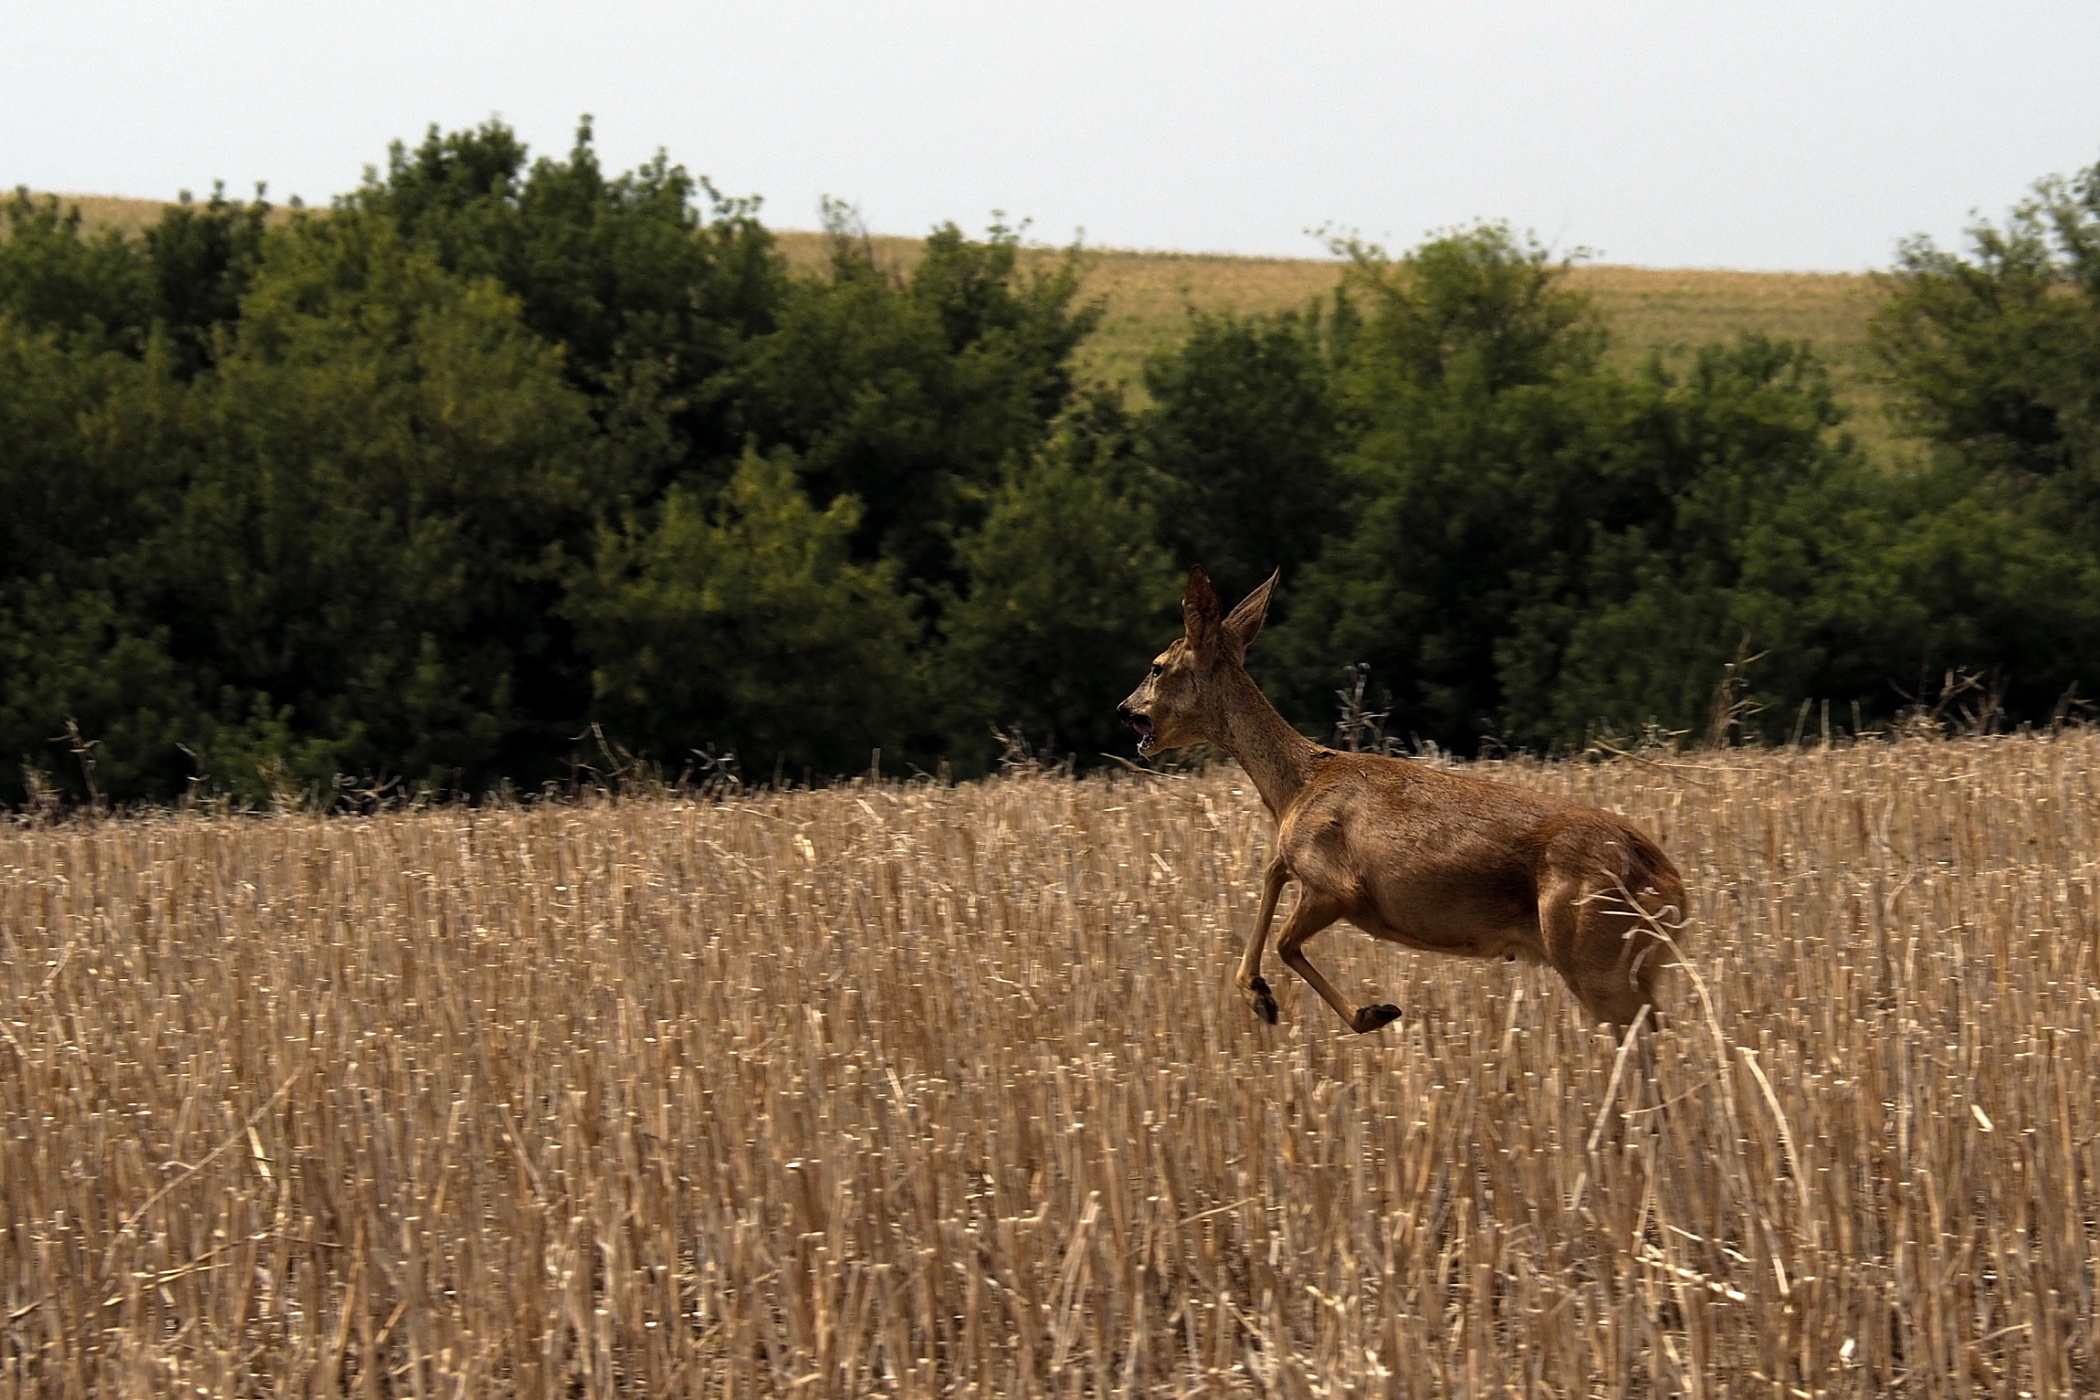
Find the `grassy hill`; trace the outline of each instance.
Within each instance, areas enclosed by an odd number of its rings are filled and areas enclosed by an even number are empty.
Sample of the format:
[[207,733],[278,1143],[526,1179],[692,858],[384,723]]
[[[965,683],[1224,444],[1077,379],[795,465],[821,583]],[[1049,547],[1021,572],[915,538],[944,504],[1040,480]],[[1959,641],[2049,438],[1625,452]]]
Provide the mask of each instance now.
[[[1749,329],[1814,342],[1842,367],[1857,367],[1875,294],[1871,277],[1853,274],[1740,272],[1721,270],[1676,270],[1600,265],[1575,268],[1570,282],[1595,298],[1616,328],[1616,353],[1631,362],[1658,348],[1666,353]],[[1107,298],[1107,319],[1087,353],[1089,369],[1113,380],[1133,380],[1148,353],[1179,338],[1188,309],[1261,313],[1302,306],[1333,291],[1345,265],[1338,261],[1103,249],[1088,253],[1087,293]],[[779,235],[791,263],[814,268],[827,256],[827,240],[820,234],[792,232]],[[901,270],[910,268],[920,252],[916,239],[877,237],[877,257]]]
[[[1575,268],[1570,282],[1595,297],[1616,330],[1615,354],[1630,363],[1657,349],[1673,355],[1694,344],[1753,328],[1781,338],[1810,340],[1834,362],[1846,399],[1862,414],[1858,426],[1870,440],[1885,436],[1864,371],[1865,330],[1876,296],[1872,277],[1857,274],[1744,272],[1706,269],[1679,270],[1602,265]],[[1135,383],[1146,355],[1180,337],[1188,310],[1232,309],[1247,315],[1301,306],[1332,291],[1344,265],[1333,260],[1102,249],[1089,252],[1086,292],[1107,299],[1103,328],[1082,352],[1084,371],[1114,382]],[[137,230],[159,217],[160,201],[67,195],[93,224]],[[814,232],[783,232],[778,235],[789,262],[808,269],[820,266],[829,253],[826,238]],[[874,240],[879,260],[907,271],[921,252],[917,239],[881,235]],[[1051,259],[1058,254],[1045,248],[1034,255]]]

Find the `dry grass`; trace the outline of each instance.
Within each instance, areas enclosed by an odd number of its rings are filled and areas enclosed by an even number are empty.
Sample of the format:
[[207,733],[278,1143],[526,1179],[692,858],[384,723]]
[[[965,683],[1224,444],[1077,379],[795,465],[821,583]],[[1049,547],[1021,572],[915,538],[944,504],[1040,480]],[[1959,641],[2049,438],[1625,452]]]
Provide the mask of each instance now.
[[[137,199],[119,196],[88,195],[65,193],[57,196],[64,207],[79,207],[85,225],[93,229],[113,228],[127,235],[140,233],[158,220],[167,206],[162,201]],[[32,197],[40,201],[50,196],[36,192]]]
[[[1862,275],[1653,269],[1604,265],[1576,267],[1569,284],[1594,297],[1613,329],[1615,358],[1629,366],[1657,351],[1672,359],[1699,344],[1754,329],[1778,338],[1810,341],[1833,362],[1847,402],[1873,413],[1878,399],[1863,379],[1867,323],[1878,297],[1871,277]],[[1082,351],[1082,370],[1115,383],[1134,384],[1148,354],[1181,339],[1190,309],[1260,314],[1305,307],[1332,294],[1345,266],[1337,261],[1105,250],[1089,252],[1084,294],[1106,299],[1103,327]],[[822,266],[829,248],[821,234],[786,233],[779,236],[792,264],[808,271]],[[916,240],[887,237],[874,239],[879,260],[900,270],[913,266],[922,251]],[[1046,261],[1058,255],[1052,250],[1031,250],[1031,256]]]
[[[1190,309],[1258,314],[1302,308],[1333,293],[1344,265],[1332,260],[1289,259],[1100,249],[1086,253],[1082,296],[1103,298],[1105,314],[1099,331],[1079,352],[1082,375],[1135,386],[1147,355],[1182,339]],[[820,268],[829,254],[828,240],[816,233],[783,233],[778,236],[792,266],[808,270]],[[910,269],[924,252],[918,240],[885,236],[872,239],[879,262],[903,272]],[[1045,267],[1062,255],[1055,249],[1033,248],[1025,256]]]
[[[1615,357],[1628,366],[1659,350],[1669,359],[1698,344],[1753,329],[1781,338],[1812,341],[1834,364],[1843,400],[1857,413],[1857,427],[1868,442],[1885,443],[1893,436],[1881,413],[1881,396],[1865,375],[1866,324],[1878,297],[1871,277],[1849,274],[1777,273],[1586,266],[1573,270],[1571,284],[1595,297],[1614,329]],[[1338,261],[1103,249],[1088,252],[1084,294],[1105,299],[1102,327],[1080,351],[1081,374],[1142,391],[1139,380],[1146,356],[1183,338],[1189,309],[1259,314],[1304,307],[1331,294],[1344,266]],[[79,203],[89,224],[137,232],[160,215],[160,201],[64,194],[62,200]],[[830,254],[827,239],[818,233],[787,231],[777,235],[791,265],[808,272],[819,269]],[[904,271],[916,263],[924,246],[914,238],[879,236],[872,240],[882,263]],[[1046,264],[1060,254],[1038,247],[1029,256]]]
[[[84,225],[91,229],[113,228],[126,235],[141,233],[158,221],[169,206],[166,202],[120,196],[88,195],[65,193],[57,196],[63,208],[79,207]],[[270,212],[270,222],[278,223],[290,219],[293,211],[279,204]],[[244,197],[240,192],[229,192],[229,197],[237,200]],[[50,196],[36,192],[32,197],[41,201]],[[196,197],[201,205],[207,192]]]
[[1693,889],[1696,970],[1653,1065],[1661,1112],[1546,974],[1419,957],[1338,929],[1314,947],[1340,983],[1405,1005],[1399,1027],[1356,1039],[1288,977],[1282,1027],[1255,1024],[1228,985],[1254,902],[1268,821],[1239,776],[868,787],[710,802],[661,798],[340,819],[173,815],[1,831],[0,1394],[676,1394],[2061,1395],[2100,1388],[2094,1267],[2100,1204],[2100,1008],[2094,955],[2100,900],[2100,737],[2077,735],[1500,768],[1501,776],[1621,809],[1667,841]]

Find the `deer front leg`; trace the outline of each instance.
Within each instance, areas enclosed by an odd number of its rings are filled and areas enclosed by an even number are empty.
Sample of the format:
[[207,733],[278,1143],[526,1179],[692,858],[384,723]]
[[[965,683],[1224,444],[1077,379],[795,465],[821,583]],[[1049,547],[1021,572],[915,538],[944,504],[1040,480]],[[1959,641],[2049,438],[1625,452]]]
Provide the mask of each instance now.
[[1301,881],[1301,897],[1278,938],[1278,951],[1283,960],[1320,994],[1349,1028],[1360,1034],[1376,1030],[1400,1017],[1401,1009],[1388,1003],[1352,1008],[1337,989],[1312,964],[1302,950],[1304,944],[1340,917],[1340,905],[1319,897]]
[[1277,1004],[1270,988],[1260,973],[1269,930],[1282,889],[1289,876],[1281,861],[1272,861],[1266,869],[1261,904],[1251,937],[1244,951],[1235,980],[1256,1014],[1269,1024],[1276,1024],[1278,1017]]

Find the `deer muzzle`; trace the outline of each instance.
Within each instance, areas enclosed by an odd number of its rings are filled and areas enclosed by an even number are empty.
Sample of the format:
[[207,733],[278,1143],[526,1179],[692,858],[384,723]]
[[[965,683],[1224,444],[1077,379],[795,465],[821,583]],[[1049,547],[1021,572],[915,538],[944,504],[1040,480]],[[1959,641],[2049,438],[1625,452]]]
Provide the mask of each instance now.
[[1154,738],[1154,726],[1149,716],[1134,710],[1128,704],[1118,705],[1118,716],[1139,736],[1138,750],[1141,756],[1149,756]]

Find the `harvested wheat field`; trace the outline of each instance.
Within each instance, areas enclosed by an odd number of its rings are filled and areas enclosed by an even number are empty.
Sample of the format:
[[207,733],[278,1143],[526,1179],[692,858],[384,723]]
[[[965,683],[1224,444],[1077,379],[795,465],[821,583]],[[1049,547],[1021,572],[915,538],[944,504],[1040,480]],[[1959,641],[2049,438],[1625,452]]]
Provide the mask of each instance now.
[[1626,812],[1667,842],[1692,887],[1691,963],[1646,1083],[1546,973],[1425,958],[1337,928],[1312,949],[1344,988],[1402,1003],[1402,1023],[1359,1039],[1287,975],[1281,1027],[1255,1023],[1228,983],[1255,902],[1268,822],[1237,770],[1145,779],[1004,778],[973,786],[871,784],[710,800],[663,796],[338,818],[169,814],[0,831],[5,1073],[0,1073],[0,1393],[61,1396],[270,1395],[2063,1395],[2100,1388],[2094,1267],[2100,1176],[2095,939],[2100,863],[2100,737],[2076,734],[1485,768]]
[[[1569,271],[1568,285],[1593,297],[1612,331],[1611,355],[1628,369],[1655,353],[1676,364],[1695,346],[1754,330],[1780,339],[1809,341],[1832,366],[1841,403],[1853,412],[1852,428],[1865,440],[1880,446],[1891,440],[1892,426],[1884,420],[1885,394],[1872,377],[1866,331],[1881,294],[1872,275],[1651,268],[1580,264]],[[1149,355],[1178,346],[1186,338],[1191,311],[1259,315],[1306,308],[1329,298],[1342,279],[1345,263],[1331,258],[1286,258],[1103,248],[1082,254],[1081,298],[1101,302],[1102,324],[1075,352],[1078,373],[1144,398],[1143,367]],[[88,227],[137,234],[155,222],[168,207],[160,201],[66,194],[57,196],[66,207],[78,206]],[[779,248],[792,270],[819,274],[832,256],[832,239],[817,232],[775,230]],[[866,245],[881,267],[906,275],[925,254],[922,239],[875,234]],[[1062,250],[1033,244],[1023,250],[1024,266],[1047,272],[1064,256]],[[292,211],[279,207],[272,219],[289,219]]]
[[[1654,353],[1676,362],[1692,347],[1753,330],[1779,339],[1808,341],[1833,365],[1841,397],[1878,433],[1881,401],[1868,373],[1867,326],[1881,294],[1872,275],[1651,268],[1579,264],[1569,270],[1567,285],[1592,297],[1612,330],[1612,357],[1629,369]],[[1146,357],[1184,340],[1190,311],[1255,315],[1305,309],[1332,296],[1347,266],[1340,260],[1094,249],[1083,254],[1081,295],[1102,301],[1103,324],[1077,351],[1081,372],[1142,393],[1141,374]],[[832,246],[824,235],[784,231],[776,236],[791,267],[810,274],[824,267]],[[868,244],[879,264],[901,274],[915,266],[925,251],[919,240],[877,235]],[[1030,247],[1023,258],[1046,271],[1063,255],[1057,249]]]

